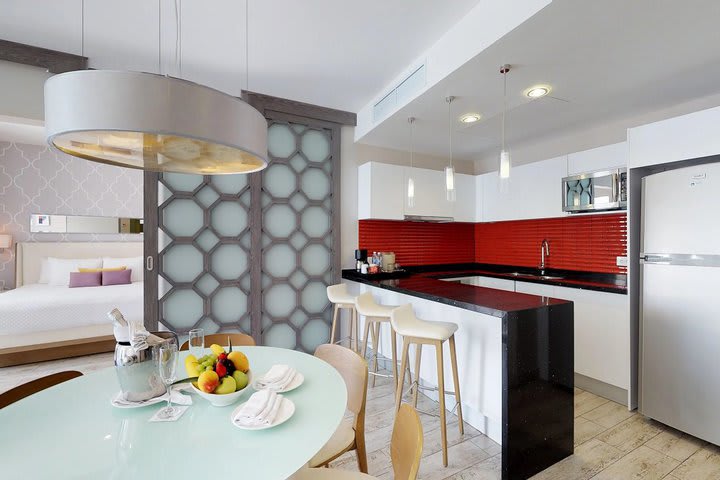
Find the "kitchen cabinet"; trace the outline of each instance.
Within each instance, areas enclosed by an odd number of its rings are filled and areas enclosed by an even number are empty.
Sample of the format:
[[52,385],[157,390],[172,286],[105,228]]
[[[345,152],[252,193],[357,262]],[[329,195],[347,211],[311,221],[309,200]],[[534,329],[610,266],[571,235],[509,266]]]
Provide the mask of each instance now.
[[404,220],[405,191],[404,184],[405,167],[401,166],[374,162],[368,162],[358,167],[358,219],[373,219]]
[[459,174],[455,173],[456,201],[452,203],[452,216],[456,222],[479,222],[478,215],[478,206],[476,190],[476,177],[473,175]]
[[692,159],[720,154],[720,138],[717,127],[720,123],[720,107],[713,108],[633,128],[628,129],[629,168],[658,165],[670,162]]
[[515,291],[515,282],[512,280],[490,277],[478,276],[474,276],[469,278],[469,284],[480,287],[491,288],[501,290],[511,291]]
[[415,203],[413,207],[408,206],[405,201],[404,213],[407,215],[453,217],[453,207],[452,202],[447,201],[445,176],[444,171],[441,171],[407,167],[405,170],[407,177],[413,178],[415,187]]
[[551,285],[527,282],[515,281],[515,292],[522,293],[546,297],[555,297],[555,287]]
[[588,172],[620,168],[626,168],[628,164],[628,151],[627,142],[622,142],[574,153],[568,154],[568,176]]
[[501,180],[496,171],[482,175],[482,221],[487,222],[511,220],[543,218],[563,216],[561,197],[561,179],[567,175],[567,155],[512,168],[510,178],[506,180]]

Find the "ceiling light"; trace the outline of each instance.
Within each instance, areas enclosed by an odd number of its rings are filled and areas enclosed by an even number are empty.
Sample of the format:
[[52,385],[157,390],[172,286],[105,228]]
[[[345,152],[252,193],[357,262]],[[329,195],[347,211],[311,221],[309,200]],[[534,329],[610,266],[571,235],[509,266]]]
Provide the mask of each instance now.
[[510,153],[506,148],[506,117],[508,108],[507,107],[507,74],[511,68],[510,64],[505,64],[500,67],[500,72],[503,76],[503,107],[501,123],[501,150],[499,160],[499,176],[501,180],[506,180],[510,177],[511,161]]
[[151,171],[205,174],[249,173],[267,167],[267,122],[260,112],[240,99],[213,89],[180,79],[156,74],[121,71],[86,70],[69,72],[51,77],[45,83],[45,121],[48,142],[68,154],[96,162]]
[[478,122],[482,117],[479,113],[468,113],[463,115],[459,118],[459,119],[461,123],[466,123],[466,124]]
[[549,86],[543,85],[537,85],[539,86],[534,86],[530,88],[525,91],[525,95],[530,98],[534,99],[542,97],[550,93],[551,89]]

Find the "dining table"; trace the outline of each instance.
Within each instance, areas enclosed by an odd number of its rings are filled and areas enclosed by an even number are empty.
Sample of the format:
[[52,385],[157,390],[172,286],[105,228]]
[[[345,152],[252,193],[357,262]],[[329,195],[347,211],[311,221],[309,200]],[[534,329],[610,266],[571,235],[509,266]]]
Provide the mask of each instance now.
[[[285,423],[263,430],[242,430],[231,422],[232,411],[248,399],[254,390],[250,384],[236,403],[226,407],[216,407],[193,392],[192,404],[178,420],[170,422],[149,422],[154,413],[165,406],[166,402],[138,408],[117,408],[110,403],[120,389],[114,367],[88,374],[47,389],[0,409],[0,478],[15,479],[209,479],[240,478],[258,480],[286,479],[306,464],[331,437],[346,413],[347,393],[343,378],[331,365],[311,355],[293,350],[262,346],[234,347],[247,355],[252,375],[261,375],[277,364],[288,364],[304,376],[304,382],[294,390],[281,394],[294,403],[296,412]],[[178,370],[179,379],[185,374],[184,359],[189,352],[180,352]]]

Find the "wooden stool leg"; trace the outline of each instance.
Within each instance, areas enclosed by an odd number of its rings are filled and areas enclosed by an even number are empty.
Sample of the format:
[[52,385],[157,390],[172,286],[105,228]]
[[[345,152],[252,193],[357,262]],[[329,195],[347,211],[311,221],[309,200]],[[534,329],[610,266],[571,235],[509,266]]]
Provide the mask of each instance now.
[[403,345],[401,365],[396,391],[396,413],[398,412],[401,404],[404,381],[406,368],[408,362],[409,348],[410,343],[407,339],[403,338]]
[[[379,322],[373,322],[373,324],[371,327],[374,354],[373,363],[373,370],[376,374],[378,371],[378,359],[379,351],[378,338]],[[372,387],[375,387],[376,381],[376,375],[372,375]]]
[[339,306],[340,305],[336,304],[334,306],[332,324],[329,343],[332,344],[335,342],[335,336],[338,314],[339,310]]
[[435,341],[437,364],[438,389],[440,416],[440,422],[441,438],[443,457],[443,466],[447,468],[448,464],[447,442],[446,421],[445,397],[444,380],[443,357],[442,341]]
[[391,336],[390,334],[391,339],[392,365],[392,369],[393,379],[397,388],[398,382],[397,357],[397,337],[395,331],[390,324]]
[[416,383],[413,392],[413,407],[417,409],[417,403],[419,387],[420,376],[419,374],[421,362],[422,348],[422,343],[417,343],[415,351],[415,379]]
[[356,308],[354,306],[352,311],[353,315],[353,319],[355,331],[355,351],[359,353],[359,315]]
[[368,317],[365,317],[364,334],[363,345],[362,352],[359,352],[364,359],[366,359],[367,353],[367,349],[369,333],[370,325],[371,322],[369,321]]
[[459,431],[462,436],[464,433],[464,427],[462,415],[462,411],[460,391],[455,344],[454,335],[449,338],[449,344],[454,387],[455,395],[455,399],[457,403],[457,414],[459,426]]

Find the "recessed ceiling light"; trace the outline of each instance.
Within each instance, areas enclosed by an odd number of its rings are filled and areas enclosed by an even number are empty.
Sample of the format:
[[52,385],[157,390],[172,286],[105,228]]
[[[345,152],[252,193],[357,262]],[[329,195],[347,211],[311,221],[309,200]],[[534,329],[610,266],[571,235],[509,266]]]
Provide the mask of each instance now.
[[478,121],[482,118],[481,114],[477,113],[468,113],[463,115],[459,118],[459,119],[461,123],[474,123]]
[[537,85],[539,86],[534,86],[526,90],[525,93],[526,96],[533,99],[542,97],[550,93],[551,89],[549,86],[543,85]]

